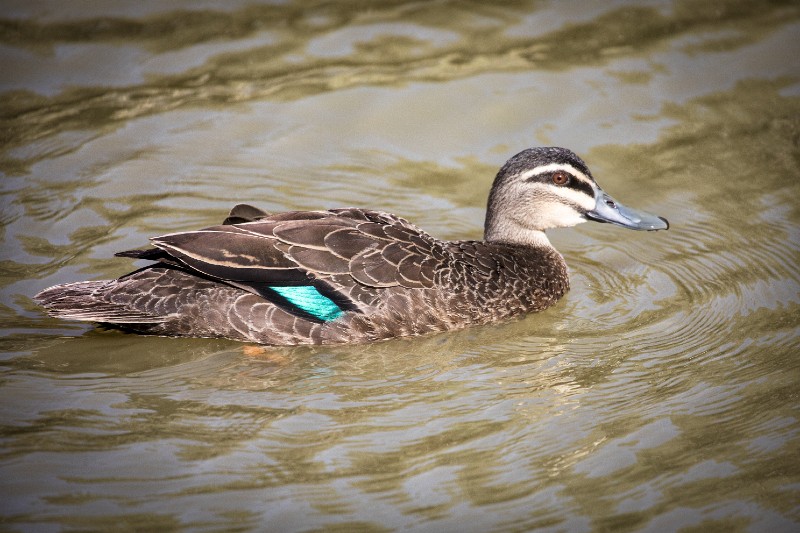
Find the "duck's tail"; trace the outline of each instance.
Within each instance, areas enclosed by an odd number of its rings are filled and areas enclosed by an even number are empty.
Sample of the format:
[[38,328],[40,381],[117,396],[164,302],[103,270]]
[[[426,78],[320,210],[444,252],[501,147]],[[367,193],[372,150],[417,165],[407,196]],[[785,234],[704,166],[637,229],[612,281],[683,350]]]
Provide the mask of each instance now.
[[114,324],[150,323],[164,322],[164,316],[156,316],[131,308],[123,303],[116,303],[104,297],[116,280],[100,280],[79,282],[53,286],[42,291],[33,297],[33,300],[43,306],[50,316],[67,319]]

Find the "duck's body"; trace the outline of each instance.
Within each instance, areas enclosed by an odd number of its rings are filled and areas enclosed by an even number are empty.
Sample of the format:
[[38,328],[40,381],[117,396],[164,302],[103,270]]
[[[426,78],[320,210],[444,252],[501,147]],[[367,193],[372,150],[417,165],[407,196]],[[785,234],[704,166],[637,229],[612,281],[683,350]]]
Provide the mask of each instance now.
[[[126,256],[155,260],[156,264],[115,280],[77,283],[49,289],[37,297],[54,315],[117,324],[135,331],[160,335],[217,336],[269,344],[344,343],[371,341],[393,337],[422,334],[490,322],[546,308],[556,302],[568,289],[566,265],[556,250],[503,243],[439,241],[404,220],[385,213],[355,209],[314,212],[291,212],[270,216],[263,214],[258,221],[212,227],[197,232],[179,233],[154,239],[157,250],[124,252]],[[75,299],[85,302],[78,310]]]
[[601,192],[581,160],[566,149],[529,149],[512,158],[499,172],[490,195],[485,241],[440,241],[403,219],[386,213],[353,208],[269,215],[248,205],[236,206],[224,224],[198,231],[171,234],[153,239],[154,249],[117,254],[157,262],[116,280],[73,283],[52,287],[35,296],[52,316],[105,323],[141,333],[178,336],[219,337],[277,345],[352,343],[423,334],[491,322],[546,309],[564,295],[569,286],[566,264],[544,235],[544,228],[572,225],[592,216],[637,229],[665,229],[667,223],[646,214],[644,221],[615,220],[602,210],[624,210]]

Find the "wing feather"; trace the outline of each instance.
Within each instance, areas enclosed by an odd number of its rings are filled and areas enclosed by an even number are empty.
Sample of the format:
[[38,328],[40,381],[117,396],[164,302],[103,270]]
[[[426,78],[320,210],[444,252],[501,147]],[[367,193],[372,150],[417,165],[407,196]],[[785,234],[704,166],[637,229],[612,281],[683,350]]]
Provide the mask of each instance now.
[[349,269],[349,265],[348,261],[331,252],[326,249],[310,248],[294,245],[289,248],[287,255],[295,264],[299,268],[314,275],[337,274],[347,273]]
[[356,225],[349,220],[338,217],[333,219],[322,219],[313,224],[306,220],[300,220],[282,223],[276,226],[272,232],[277,238],[284,242],[321,250],[328,250],[326,243],[326,237],[335,231],[349,228]]

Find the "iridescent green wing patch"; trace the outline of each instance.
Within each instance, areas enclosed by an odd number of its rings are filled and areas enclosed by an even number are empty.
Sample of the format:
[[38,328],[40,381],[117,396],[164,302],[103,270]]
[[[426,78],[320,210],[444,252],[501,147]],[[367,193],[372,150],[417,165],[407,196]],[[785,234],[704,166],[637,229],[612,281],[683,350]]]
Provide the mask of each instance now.
[[343,311],[334,301],[322,294],[314,286],[300,285],[298,286],[272,286],[269,288],[277,293],[292,305],[303,312],[323,322],[334,320],[342,315]]

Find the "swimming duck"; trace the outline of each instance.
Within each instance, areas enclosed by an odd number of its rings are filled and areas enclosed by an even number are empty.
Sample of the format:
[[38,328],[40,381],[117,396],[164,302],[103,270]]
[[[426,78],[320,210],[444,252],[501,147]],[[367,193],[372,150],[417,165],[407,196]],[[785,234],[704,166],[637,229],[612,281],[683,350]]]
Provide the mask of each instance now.
[[545,235],[546,229],[572,226],[591,219],[637,230],[669,229],[667,219],[625,208],[602,191],[582,159],[568,149],[537,146],[514,155],[501,167],[490,190],[483,241],[440,241],[404,219],[388,213],[356,208],[288,212],[269,214],[249,205],[236,205],[223,224],[195,231],[172,233],[151,239],[154,249],[124,251],[115,255],[156,262],[117,279],[71,283],[48,288],[33,297],[54,317],[97,322],[140,333],[173,336],[218,337],[274,345],[356,343],[435,332],[493,322],[549,308],[570,288],[566,264]]

